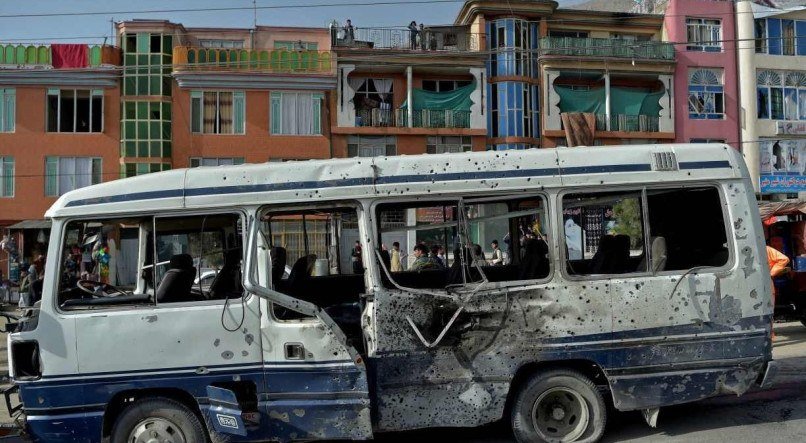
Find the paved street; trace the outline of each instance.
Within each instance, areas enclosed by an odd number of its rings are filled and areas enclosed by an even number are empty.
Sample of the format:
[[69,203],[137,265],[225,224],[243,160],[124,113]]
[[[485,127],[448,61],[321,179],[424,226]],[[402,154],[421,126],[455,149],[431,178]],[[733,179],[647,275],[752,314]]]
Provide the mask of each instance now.
[[[773,356],[783,365],[778,380],[770,390],[755,391],[742,397],[726,396],[692,404],[662,409],[656,430],[648,427],[638,413],[625,413],[611,412],[608,429],[603,442],[744,442],[748,441],[783,442],[806,441],[806,327],[798,323],[777,323],[776,327],[777,337]],[[479,429],[448,429],[379,435],[378,442],[400,442],[416,440],[459,441],[482,443],[500,443],[514,441],[505,423],[500,423]],[[0,343],[0,368],[5,371],[6,365],[6,346],[4,334]],[[9,422],[4,410],[0,420]]]

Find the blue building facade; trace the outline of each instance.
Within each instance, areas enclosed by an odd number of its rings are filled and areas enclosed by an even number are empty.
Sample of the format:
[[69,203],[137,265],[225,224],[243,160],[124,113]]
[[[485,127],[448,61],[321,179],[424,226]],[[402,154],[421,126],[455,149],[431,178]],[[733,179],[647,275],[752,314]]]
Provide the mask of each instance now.
[[490,54],[487,63],[487,74],[490,81],[487,86],[488,136],[491,141],[487,148],[493,150],[524,149],[538,147],[540,134],[539,101],[539,69],[538,65],[539,23],[511,17],[491,20],[487,23],[487,50]]

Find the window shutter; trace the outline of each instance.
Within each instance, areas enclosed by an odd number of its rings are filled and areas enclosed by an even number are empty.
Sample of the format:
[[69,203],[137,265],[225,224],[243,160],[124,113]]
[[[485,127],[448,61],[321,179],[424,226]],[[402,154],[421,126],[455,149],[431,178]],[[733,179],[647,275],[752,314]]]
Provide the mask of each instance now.
[[781,19],[767,19],[768,25],[768,46],[769,54],[774,55],[782,55],[782,47],[781,36],[782,32],[781,27]]
[[58,196],[58,157],[46,157],[45,174],[46,174],[45,181],[45,196]]
[[313,114],[313,134],[322,134],[321,123],[321,110],[323,97],[322,94],[313,94],[312,100]]
[[15,128],[15,89],[6,89],[3,95],[3,101],[0,105],[0,116],[2,116],[0,122],[0,130],[9,132],[13,132]]
[[190,157],[190,167],[196,167],[200,166],[200,158],[196,157],[192,157],[191,159]]
[[238,91],[233,93],[234,119],[234,134],[245,134],[245,99],[244,92]]
[[93,158],[91,167],[92,169],[92,184],[97,184],[103,182],[102,175],[102,158]]
[[200,133],[202,130],[202,101],[203,95],[202,91],[191,91],[191,133]]
[[797,48],[797,55],[802,56],[806,56],[806,21],[796,21],[796,30],[797,42],[796,40]]
[[270,128],[271,134],[281,134],[282,130],[282,115],[281,108],[282,94],[278,92],[271,92],[270,117]]
[[12,197],[14,194],[14,161],[12,157],[6,157],[4,158],[0,157],[0,166],[2,166],[1,177],[3,181],[2,192],[2,196],[8,197]]

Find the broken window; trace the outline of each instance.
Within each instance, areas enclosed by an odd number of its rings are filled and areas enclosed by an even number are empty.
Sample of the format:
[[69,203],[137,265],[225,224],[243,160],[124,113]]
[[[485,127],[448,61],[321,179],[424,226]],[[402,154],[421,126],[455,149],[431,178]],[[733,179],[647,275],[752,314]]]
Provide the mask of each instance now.
[[501,282],[544,279],[551,271],[545,225],[547,218],[544,199],[540,197],[495,197],[467,199],[455,202],[434,202],[383,204],[377,207],[381,248],[379,252],[384,268],[381,273],[384,285],[388,288],[436,289],[482,281]]
[[697,187],[699,188],[647,190],[649,229],[652,268],[650,270],[654,272],[685,270],[697,267],[721,267],[728,263],[729,255],[723,206],[718,190],[714,187]]
[[155,217],[81,220],[68,223],[63,241],[58,302],[61,308],[66,310],[107,308],[111,306],[148,305],[183,302],[199,302],[241,297],[243,293],[241,282],[242,250],[242,228],[240,216],[236,214],[211,214],[188,217]]
[[[330,314],[348,333],[351,327],[358,326],[360,294],[365,293],[364,272],[364,252],[359,242],[358,219],[356,209],[348,206],[337,207],[286,209],[269,209],[262,212],[262,234],[269,245],[271,268],[271,285],[275,291],[315,304]],[[306,316],[275,305],[272,310],[276,319],[283,320],[297,320]],[[354,317],[355,322],[342,321],[345,317]]]
[[567,194],[563,198],[564,240],[568,274],[574,275],[648,273],[655,274],[668,271],[681,271],[702,267],[720,267],[728,264],[729,254],[723,206],[718,189],[714,187],[695,187],[696,188],[651,189],[610,193]]

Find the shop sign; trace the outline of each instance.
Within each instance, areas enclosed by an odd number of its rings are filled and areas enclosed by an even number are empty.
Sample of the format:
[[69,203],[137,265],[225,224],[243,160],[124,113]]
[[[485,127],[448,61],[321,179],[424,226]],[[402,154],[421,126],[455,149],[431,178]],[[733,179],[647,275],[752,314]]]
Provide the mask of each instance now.
[[806,135],[806,122],[779,121],[777,123],[777,134],[788,135]]
[[759,142],[760,156],[760,189],[762,194],[806,192],[806,139],[799,140],[767,140]]

